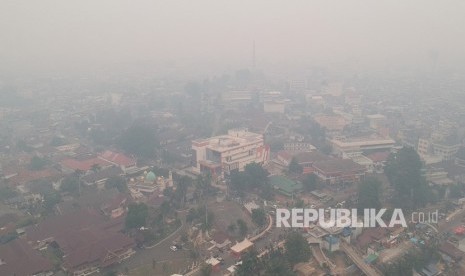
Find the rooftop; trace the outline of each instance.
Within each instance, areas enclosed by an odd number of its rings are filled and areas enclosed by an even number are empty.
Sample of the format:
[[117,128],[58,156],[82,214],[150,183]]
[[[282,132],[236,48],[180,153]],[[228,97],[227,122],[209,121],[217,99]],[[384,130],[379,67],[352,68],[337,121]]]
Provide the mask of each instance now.
[[244,239],[244,240],[240,242],[235,244],[235,245],[231,247],[231,250],[236,253],[240,253],[249,248],[253,246],[253,243],[247,239]]
[[115,164],[119,166],[129,167],[137,165],[135,159],[127,156],[121,153],[115,152],[108,150],[106,150],[106,151],[100,154],[99,153],[99,158],[111,163]]
[[255,133],[244,130],[231,130],[227,133],[229,134],[212,137],[211,138],[194,140],[193,143],[196,144],[200,144],[207,147],[219,152],[227,151],[232,149],[259,142],[263,140],[263,135]]
[[51,262],[47,259],[41,256],[38,251],[34,250],[24,239],[17,239],[1,246],[0,247],[0,258],[2,263],[0,266],[0,275],[35,275],[44,272],[52,271],[54,268]]
[[274,175],[269,177],[270,183],[272,185],[276,188],[278,189],[285,194],[289,196],[290,196],[296,192],[302,190],[303,187],[301,183],[292,181],[292,180],[283,176],[279,175]]
[[351,137],[349,138],[345,137],[333,139],[330,142],[339,147],[355,147],[366,146],[387,145],[394,145],[395,141],[390,138],[386,138],[376,135],[370,135],[372,136],[356,137]]
[[317,162],[313,164],[313,167],[326,174],[333,173],[343,173],[356,171],[360,171],[364,170],[364,167],[358,164],[350,159],[332,159],[325,161]]
[[61,165],[69,169],[73,170],[77,170],[86,171],[91,170],[93,165],[98,165],[101,167],[106,167],[111,165],[110,163],[99,158],[95,157],[94,158],[84,159],[86,160],[81,160],[70,158],[65,159],[61,161]]

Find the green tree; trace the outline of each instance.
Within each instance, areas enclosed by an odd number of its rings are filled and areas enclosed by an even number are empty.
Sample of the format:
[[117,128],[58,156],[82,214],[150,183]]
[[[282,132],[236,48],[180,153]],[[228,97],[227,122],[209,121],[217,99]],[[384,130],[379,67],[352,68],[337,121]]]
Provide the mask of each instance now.
[[303,187],[305,191],[310,192],[316,190],[318,186],[318,180],[316,175],[312,173],[305,176],[304,180],[302,182]]
[[120,192],[122,193],[127,191],[128,190],[127,183],[125,178],[120,176],[114,176],[109,178],[108,178],[105,183],[105,188],[108,189],[115,188]]
[[243,220],[242,219],[238,219],[236,222],[237,226],[238,226],[239,236],[241,237],[245,237],[248,231],[248,227],[246,222]]
[[146,225],[146,221],[148,216],[148,208],[146,204],[142,203],[134,203],[129,205],[125,223],[127,229],[138,228],[139,228]]
[[311,256],[311,251],[309,245],[307,241],[300,233],[296,232],[292,232],[286,237],[285,244],[285,250],[287,259],[292,266],[300,262],[306,262]]
[[79,192],[80,178],[74,174],[73,174],[64,178],[61,184],[60,189],[63,193],[64,192],[75,195]]
[[183,176],[177,181],[176,182],[176,189],[174,195],[174,200],[179,203],[179,207],[184,207],[186,199],[187,192],[189,187],[192,183],[192,181],[189,177],[185,176]]
[[287,261],[282,251],[278,249],[276,250],[272,249],[271,251],[264,262],[265,264],[265,268],[264,275],[271,276],[295,276],[296,274],[292,271],[290,263]]
[[236,276],[242,276],[259,275],[260,269],[261,271],[261,266],[255,250],[252,250],[245,253],[242,258],[242,264],[237,266],[235,273]]
[[252,220],[257,226],[261,227],[265,225],[267,221],[267,217],[265,212],[263,209],[259,208],[257,209],[253,209],[251,214]]
[[43,195],[44,200],[43,205],[47,213],[51,212],[56,205],[57,204],[61,201],[61,196],[58,192],[54,192],[52,193],[48,193]]
[[379,199],[381,187],[381,182],[377,179],[373,177],[368,177],[358,185],[358,208],[360,212],[366,208],[372,208],[379,209],[381,206],[380,199]]
[[301,174],[303,171],[303,167],[300,165],[296,159],[297,158],[292,158],[291,162],[289,163],[288,170],[291,173],[297,174]]
[[413,209],[424,206],[429,201],[431,193],[426,181],[422,174],[422,163],[419,156],[413,148],[408,147],[404,147],[394,154],[391,154],[388,159],[385,171],[387,178],[398,194],[395,198],[395,203],[399,205],[400,207],[408,209]]
[[246,189],[246,177],[244,173],[237,170],[232,170],[230,176],[231,182],[230,180],[231,185],[231,189],[235,191],[240,197],[244,196]]
[[247,165],[246,165],[244,169],[247,184],[252,188],[260,188],[264,185],[268,185],[268,171],[265,170],[260,164],[256,163],[251,163]]
[[200,271],[200,275],[203,276],[210,276],[212,273],[212,266],[209,264],[205,264],[201,267]]
[[271,199],[273,196],[273,189],[269,184],[268,175],[269,173],[259,164],[255,163],[251,163],[247,165],[242,173],[236,170],[231,171],[231,189],[235,191],[238,195],[242,197],[247,192],[251,191],[258,190],[263,198],[267,199]]
[[34,170],[41,170],[46,167],[47,162],[46,160],[37,156],[33,156],[31,160],[29,165],[29,169]]

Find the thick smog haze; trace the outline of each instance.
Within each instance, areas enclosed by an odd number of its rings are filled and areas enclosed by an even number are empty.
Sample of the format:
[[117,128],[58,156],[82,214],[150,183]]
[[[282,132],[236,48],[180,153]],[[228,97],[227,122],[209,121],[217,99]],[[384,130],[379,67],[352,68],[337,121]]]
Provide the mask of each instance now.
[[0,11],[0,48],[1,70],[7,72],[84,71],[120,63],[149,64],[168,61],[180,66],[198,63],[237,68],[251,67],[252,61],[252,49],[255,40],[257,68],[263,68],[271,64],[308,65],[321,65],[342,64],[357,68],[378,68],[404,66],[418,68],[430,66],[433,56],[437,57],[438,66],[455,67],[464,62],[465,34],[465,1],[367,1],[361,0],[339,1],[234,1],[212,0],[184,1],[51,1],[40,1],[3,1]]
[[465,275],[465,0],[41,0],[0,0],[0,275],[147,276],[172,276],[329,275],[406,276]]

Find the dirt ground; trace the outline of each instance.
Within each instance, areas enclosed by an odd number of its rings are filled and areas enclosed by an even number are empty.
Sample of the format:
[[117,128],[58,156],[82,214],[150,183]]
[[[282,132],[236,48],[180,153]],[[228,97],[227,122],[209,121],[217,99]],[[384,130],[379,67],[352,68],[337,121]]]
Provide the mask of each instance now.
[[150,264],[136,268],[137,269],[130,270],[128,274],[131,276],[158,276],[171,275],[177,273],[179,273],[178,268],[183,267],[185,267],[187,264],[185,260],[169,260],[171,261],[166,261],[158,263],[157,262],[153,268],[151,264]]
[[383,263],[387,263],[395,259],[400,257],[406,253],[413,245],[410,241],[404,241],[404,242],[396,246],[382,251],[379,256],[379,261]]
[[232,223],[236,223],[237,219],[242,219],[247,223],[248,229],[248,234],[252,233],[256,228],[255,224],[252,222],[251,217],[247,212],[247,210],[235,202],[231,201],[224,200],[223,202],[210,202],[208,206],[209,211],[214,212],[215,224],[215,228],[224,232],[227,233],[228,226]]

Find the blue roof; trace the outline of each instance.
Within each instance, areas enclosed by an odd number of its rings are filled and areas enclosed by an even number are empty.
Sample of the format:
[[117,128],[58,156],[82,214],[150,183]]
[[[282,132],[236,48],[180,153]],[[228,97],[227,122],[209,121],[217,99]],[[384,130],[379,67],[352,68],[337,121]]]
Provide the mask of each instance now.
[[330,236],[325,237],[325,240],[330,244],[335,244],[339,243],[339,238],[330,235]]
[[342,232],[342,236],[346,237],[351,235],[352,231],[353,230],[349,227],[345,227]]

